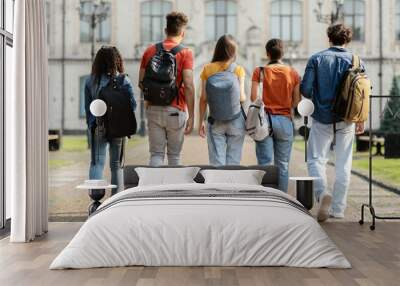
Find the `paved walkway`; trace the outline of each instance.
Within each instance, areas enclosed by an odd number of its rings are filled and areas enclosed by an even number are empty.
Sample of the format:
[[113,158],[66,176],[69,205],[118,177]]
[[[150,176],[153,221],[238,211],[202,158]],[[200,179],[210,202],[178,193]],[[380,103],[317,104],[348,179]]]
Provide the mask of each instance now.
[[[90,201],[86,191],[75,190],[75,186],[87,178],[89,157],[89,151],[78,154],[68,154],[66,155],[59,152],[54,152],[50,153],[50,158],[55,159],[66,156],[72,160],[77,160],[74,164],[64,167],[51,169],[49,172],[49,205],[50,219],[58,221],[67,220],[81,220],[85,218],[87,214],[87,207]],[[345,221],[358,221],[360,217],[360,205],[368,201],[368,184],[365,180],[353,175],[349,195]],[[208,164],[208,157],[206,141],[200,137],[194,136],[186,137],[182,158],[183,165],[202,164]],[[377,213],[381,215],[392,215],[400,212],[400,196],[389,192],[375,186],[374,191],[374,203]],[[147,164],[149,155],[148,150],[147,139],[145,138],[127,149],[126,164]],[[290,167],[290,176],[301,176],[307,174],[306,167],[304,160],[304,155],[302,151],[294,149]],[[242,165],[252,165],[256,164],[254,144],[248,137],[244,147]],[[328,166],[328,180],[331,186],[334,176],[333,167]],[[289,193],[295,194],[294,182],[289,184]],[[106,175],[109,179],[109,173],[107,169]]]

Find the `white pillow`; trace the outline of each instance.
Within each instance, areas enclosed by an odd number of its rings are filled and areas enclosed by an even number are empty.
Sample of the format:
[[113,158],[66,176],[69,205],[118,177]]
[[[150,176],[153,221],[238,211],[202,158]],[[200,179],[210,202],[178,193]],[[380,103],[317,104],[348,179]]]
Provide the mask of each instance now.
[[215,170],[211,169],[209,170],[203,170],[200,172],[204,178],[206,184],[211,183],[233,183],[238,184],[257,185],[262,185],[262,180],[266,172],[261,170]]
[[173,184],[177,184],[194,183],[194,179],[198,173],[200,169],[199,167],[170,168],[155,168],[139,167],[134,169],[138,175],[139,179],[138,186],[160,185]]

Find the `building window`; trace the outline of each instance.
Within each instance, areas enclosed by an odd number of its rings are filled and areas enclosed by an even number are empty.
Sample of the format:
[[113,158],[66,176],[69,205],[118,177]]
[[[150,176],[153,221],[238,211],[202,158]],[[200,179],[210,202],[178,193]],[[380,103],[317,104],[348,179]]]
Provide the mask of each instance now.
[[89,77],[89,75],[84,75],[86,76],[81,76],[79,79],[79,88],[80,92],[79,103],[79,117],[81,118],[85,118],[85,85],[86,81]]
[[396,13],[396,40],[399,41],[400,41],[400,0],[397,0],[396,3],[396,11],[395,9]]
[[345,0],[343,9],[344,15],[344,23],[352,28],[353,32],[353,40],[358,41],[364,41],[365,33],[364,27],[365,21],[365,5],[364,0]]
[[296,0],[276,0],[271,3],[271,18],[270,29],[271,37],[275,38],[279,38],[287,42],[300,42],[302,39],[302,5],[300,1]]
[[11,33],[13,33],[14,25],[13,21],[14,19],[14,14],[15,0],[5,0],[4,6],[5,16],[5,30]]
[[157,0],[155,1],[146,1],[141,3],[141,38],[142,44],[161,41],[163,38],[164,33],[164,29],[166,22],[165,17],[168,13],[172,11],[172,3],[168,1]]
[[211,41],[215,41],[220,37],[225,34],[230,34],[236,37],[237,27],[237,5],[236,1],[232,0],[215,0],[206,2],[206,17],[205,21],[206,27],[206,36],[207,40]]
[[89,1],[81,1],[80,14],[81,14],[80,25],[80,42],[92,42],[91,34],[92,36],[92,15],[93,13],[97,14],[96,21],[95,37],[97,42],[108,43],[111,41],[111,3],[107,2],[102,2],[99,6],[94,6],[93,2]]

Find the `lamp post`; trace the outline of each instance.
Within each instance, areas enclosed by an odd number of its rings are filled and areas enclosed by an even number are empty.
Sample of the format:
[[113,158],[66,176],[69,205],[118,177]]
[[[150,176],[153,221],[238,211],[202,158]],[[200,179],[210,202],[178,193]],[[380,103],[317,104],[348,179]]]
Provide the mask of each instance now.
[[330,0],[332,5],[332,9],[330,13],[324,14],[324,3],[329,1],[327,0],[318,0],[317,3],[317,8],[313,10],[315,14],[318,22],[323,23],[329,24],[333,24],[339,21],[343,20],[343,10],[344,0]]
[[304,117],[304,130],[305,150],[305,162],[307,162],[307,151],[308,132],[308,122],[309,116],[311,116],[313,114],[314,110],[314,106],[313,102],[309,99],[305,98],[303,98],[298,105],[298,111],[300,115]]
[[[106,2],[102,1],[98,2],[95,0],[81,0],[79,9],[78,7],[80,18],[81,20],[89,23],[90,27],[91,51],[91,62],[93,63],[95,55],[96,37],[96,28],[98,24],[106,20],[109,16],[110,11],[109,7]],[[91,141],[90,139],[91,137],[88,131],[87,136],[88,148],[90,148]]]
[[98,2],[95,0],[81,0],[81,5],[79,10],[80,14],[80,19],[85,22],[89,23],[90,27],[91,51],[91,61],[93,62],[95,56],[96,34],[96,28],[98,24],[106,20],[109,16],[110,11],[109,6],[105,1]]
[[140,126],[138,134],[143,137],[146,136],[145,116],[145,106],[144,95],[143,91],[140,91]]
[[[92,145],[91,156],[92,161],[94,164],[98,164],[99,148],[99,144],[100,138],[104,133],[104,126],[102,117],[104,116],[107,111],[107,105],[103,100],[99,99],[94,99],[96,100],[92,101],[89,107],[91,114],[96,117],[96,123],[97,127],[95,129],[95,134],[88,135],[91,136],[96,135],[96,145]],[[99,205],[99,201],[104,197],[105,193],[105,189],[89,189],[89,197],[95,201],[91,205],[89,209],[89,214],[95,211]],[[94,142],[91,140],[92,144]]]
[[287,43],[289,55],[289,65],[292,66],[293,66],[294,61],[297,57],[297,48],[298,44],[297,43],[293,41],[290,41]]

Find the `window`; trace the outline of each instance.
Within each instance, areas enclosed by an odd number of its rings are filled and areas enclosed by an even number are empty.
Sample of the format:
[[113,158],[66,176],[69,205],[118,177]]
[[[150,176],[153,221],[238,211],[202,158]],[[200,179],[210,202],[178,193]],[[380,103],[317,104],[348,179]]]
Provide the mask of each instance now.
[[275,38],[279,38],[287,42],[300,42],[302,39],[302,5],[300,1],[296,0],[276,0],[271,3],[271,18],[270,29],[271,37]]
[[85,83],[89,75],[84,75],[86,76],[81,76],[79,79],[79,84],[80,96],[79,101],[80,99],[79,106],[79,117],[81,118],[85,118]]
[[14,12],[14,4],[15,0],[5,0],[5,6],[4,8],[6,17],[5,18],[5,30],[11,33],[13,33],[13,24],[14,16],[13,18]]
[[400,41],[400,0],[397,0],[396,3],[396,17],[395,15],[396,19],[396,40],[399,41]]
[[343,10],[344,14],[344,23],[352,28],[353,32],[353,40],[358,41],[364,41],[365,33],[364,26],[365,22],[364,17],[365,19],[365,5],[364,0],[344,0],[344,6]]
[[207,40],[211,41],[215,41],[221,36],[225,34],[230,34],[236,37],[237,19],[237,6],[236,1],[230,0],[215,0],[206,2],[206,17],[205,21],[206,27],[206,36]]
[[13,33],[14,5],[14,0],[0,0],[0,229],[3,229],[6,225],[6,221],[11,217],[10,208],[10,195],[6,190],[4,184],[5,184],[4,180],[5,176],[4,174],[5,170],[4,153],[5,155],[4,144],[5,138],[4,134],[5,128],[4,119],[5,105],[6,101],[10,96],[12,86],[10,85],[11,79],[11,70],[13,65],[11,53],[12,53],[13,41]]
[[96,41],[98,42],[109,43],[111,40],[111,3],[107,2],[100,2],[100,4],[95,4],[90,1],[81,1],[80,14],[80,42],[92,42],[92,23],[93,15],[95,15],[95,24],[96,22],[95,31]]
[[141,3],[141,38],[142,44],[161,41],[163,39],[165,23],[166,22],[165,17],[172,9],[172,3],[168,1],[157,0],[159,1],[146,1]]

